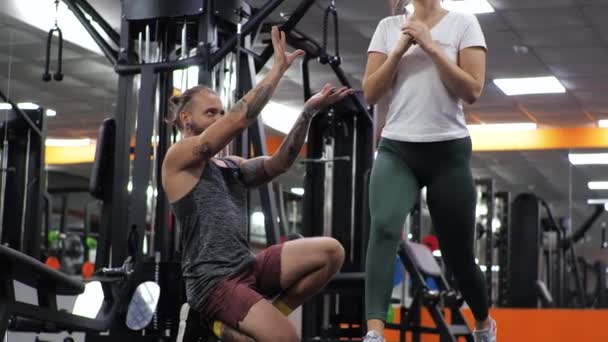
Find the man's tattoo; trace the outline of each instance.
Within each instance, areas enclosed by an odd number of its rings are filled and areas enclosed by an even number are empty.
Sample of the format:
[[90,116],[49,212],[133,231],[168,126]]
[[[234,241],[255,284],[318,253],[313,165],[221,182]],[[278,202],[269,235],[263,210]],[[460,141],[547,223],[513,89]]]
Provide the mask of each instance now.
[[305,108],[299,117],[280,147],[279,153],[286,153],[286,167],[290,167],[295,161],[305,141],[308,132],[308,128],[312,119],[318,110],[309,108]]
[[273,179],[267,172],[264,165],[266,157],[261,157],[259,158],[255,158],[242,163],[241,165],[241,169],[243,181],[246,185],[254,187],[259,186]]
[[259,115],[264,107],[268,102],[272,96],[273,89],[272,85],[266,84],[268,85],[263,85],[259,87],[256,91],[254,97],[248,105],[247,110],[246,117],[249,119],[256,117]]
[[248,109],[248,107],[247,100],[244,98],[240,100],[232,107],[231,112],[243,113],[243,114],[247,113]]
[[203,142],[203,143],[199,145],[194,147],[193,152],[194,156],[205,160],[210,158],[212,157],[212,153],[210,145],[207,142]]

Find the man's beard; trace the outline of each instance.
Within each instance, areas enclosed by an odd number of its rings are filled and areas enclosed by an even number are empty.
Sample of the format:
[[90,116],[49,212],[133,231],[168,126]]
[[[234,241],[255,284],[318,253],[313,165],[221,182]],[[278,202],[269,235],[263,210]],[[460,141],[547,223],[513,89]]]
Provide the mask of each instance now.
[[196,136],[202,134],[204,130],[204,128],[199,127],[195,125],[191,125],[191,131],[192,135]]

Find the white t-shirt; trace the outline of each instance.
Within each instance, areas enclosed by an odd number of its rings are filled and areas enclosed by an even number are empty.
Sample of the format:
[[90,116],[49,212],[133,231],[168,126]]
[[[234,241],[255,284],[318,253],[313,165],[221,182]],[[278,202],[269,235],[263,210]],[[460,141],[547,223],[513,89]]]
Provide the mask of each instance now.
[[[425,142],[442,141],[463,138],[469,135],[465,120],[462,101],[448,91],[441,79],[437,68],[426,52],[417,45],[413,45],[403,57],[398,67],[397,73],[390,92],[386,96],[385,100],[389,103],[385,126],[381,136],[393,140],[415,142]],[[475,15],[449,11],[431,31],[432,37],[443,49],[450,60],[457,64],[459,50],[470,47],[486,47],[485,38]],[[387,17],[380,22],[373,36],[368,52],[377,52],[389,54],[399,39],[402,25],[406,22],[405,15]]]

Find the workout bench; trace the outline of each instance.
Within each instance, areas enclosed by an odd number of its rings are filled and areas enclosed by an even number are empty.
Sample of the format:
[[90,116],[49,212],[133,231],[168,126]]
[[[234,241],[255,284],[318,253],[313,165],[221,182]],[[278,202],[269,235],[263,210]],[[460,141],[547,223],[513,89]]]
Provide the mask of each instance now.
[[[468,342],[474,342],[473,335],[462,314],[460,308],[464,302],[461,296],[456,291],[452,289],[443,275],[440,267],[429,249],[424,245],[405,241],[401,241],[399,246],[398,253],[404,266],[410,277],[414,291],[412,306],[402,309],[401,323],[397,324],[387,324],[387,328],[400,330],[400,341],[405,341],[406,331],[412,332],[414,342],[420,341],[420,334],[431,334],[440,335],[440,342],[457,342],[460,337],[464,338]],[[427,309],[435,323],[435,327],[420,326],[420,313],[423,306]],[[431,290],[427,283],[427,278],[432,278],[438,286],[438,290]],[[451,313],[451,323],[448,323],[444,315],[444,309],[449,309]]]
[[[8,328],[12,331],[33,332],[86,331],[102,331],[106,329],[108,321],[105,317],[98,319],[91,319],[71,314],[57,309],[57,295],[75,296],[84,292],[85,285],[81,282],[52,269],[35,259],[8,247],[0,245],[0,291],[0,338],[4,337]],[[34,305],[16,301],[14,290],[14,279],[37,290],[38,305]]]

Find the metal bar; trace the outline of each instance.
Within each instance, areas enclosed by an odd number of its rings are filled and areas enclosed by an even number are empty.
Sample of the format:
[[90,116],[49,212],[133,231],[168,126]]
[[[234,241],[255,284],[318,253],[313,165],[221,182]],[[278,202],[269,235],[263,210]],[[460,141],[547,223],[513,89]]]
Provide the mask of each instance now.
[[120,43],[120,36],[102,16],[85,0],[75,0],[80,7],[88,14],[92,17],[95,22],[97,22],[114,44],[119,45]]
[[135,252],[136,260],[141,260],[142,254],[143,239],[145,238],[146,222],[147,190],[150,181],[151,149],[151,139],[153,131],[154,121],[150,119],[150,113],[154,112],[156,94],[156,90],[158,75],[154,73],[154,69],[146,68],[142,72],[141,88],[139,92],[139,102],[137,116],[137,130],[136,135],[135,158],[133,165],[133,185],[131,197],[131,207],[128,227],[135,226],[138,234],[137,248]]
[[307,101],[313,96],[310,81],[310,72],[309,63],[312,58],[311,58],[309,54],[306,54],[303,59],[301,63],[301,67],[303,87],[304,97],[304,101]]
[[209,61],[210,55],[217,47],[216,45],[218,40],[217,35],[217,27],[215,24],[215,20],[213,8],[213,1],[205,1],[205,9],[198,22],[198,38],[197,53],[195,57],[198,61],[196,65],[200,65],[198,79],[198,84],[203,84],[211,88],[214,88],[213,79],[214,81],[214,76],[212,72],[213,68]]
[[79,0],[63,0],[70,9],[74,15],[80,22],[92,38],[102,51],[106,57],[112,65],[116,65],[118,53],[110,47],[110,46],[92,25],[90,21],[86,17],[78,5],[73,2]]
[[[280,29],[288,35],[291,30],[295,28],[316,1],[317,0],[303,0],[290,16],[288,20],[282,25]],[[260,55],[260,59],[259,63],[256,63],[256,71],[259,72],[262,68],[272,56],[274,50],[272,44],[269,44],[263,51]]]
[[21,116],[23,120],[27,123],[31,130],[35,131],[39,136],[42,136],[42,132],[26,113],[21,109],[12,101],[1,91],[0,92],[0,97],[4,102],[8,103],[12,106],[12,110],[14,110],[17,114]]
[[[162,261],[169,261],[173,254],[171,237],[173,236],[167,226],[168,219],[170,214],[168,201],[164,191],[164,187],[158,185],[157,189],[158,193],[156,207],[156,225],[155,229],[156,233],[156,242],[157,250],[160,250]],[[157,164],[157,179],[162,179],[162,162],[170,146],[171,132],[170,126],[166,124],[165,119],[167,116],[167,110],[162,110],[158,120],[159,131],[158,132],[159,139],[157,147],[157,158],[155,161]],[[161,91],[159,101],[159,108],[164,109],[168,108],[169,97],[171,93],[173,81],[172,74],[168,73],[159,75],[159,82]]]
[[3,232],[4,222],[4,212],[6,193],[6,187],[7,179],[9,171],[8,162],[9,150],[8,129],[9,121],[8,117],[8,113],[9,112],[5,111],[3,134],[2,149],[0,152],[1,163],[0,168],[1,168],[0,173],[0,243],[2,243]]
[[92,319],[87,318],[68,313],[64,311],[53,310],[46,308],[34,305],[18,302],[13,302],[8,304],[8,312],[17,317],[23,317],[54,324],[63,329],[73,331],[80,331],[84,332],[89,331],[93,332],[98,331],[103,331],[107,329],[109,324],[108,320]]
[[[273,245],[279,242],[280,237],[284,235],[284,231],[277,221],[278,215],[278,210],[275,193],[271,183],[268,183],[259,188],[260,197],[265,219],[265,226],[267,242],[268,246]],[[258,120],[257,123],[250,127],[249,131],[250,137],[250,141],[252,142],[254,153],[257,156],[267,155],[265,143],[265,136],[263,124],[261,120]]]
[[24,175],[23,194],[21,210],[22,210],[21,216],[20,239],[19,250],[25,253],[25,240],[24,242],[25,235],[25,231],[26,223],[25,225],[26,218],[29,194],[29,188],[30,182],[29,177],[29,173],[31,141],[31,130],[28,130],[27,137],[25,162],[24,171]]
[[492,295],[493,290],[492,283],[493,273],[492,269],[494,264],[493,257],[493,251],[494,247],[493,238],[493,224],[495,201],[494,187],[494,183],[493,179],[488,179],[485,181],[486,185],[488,194],[488,211],[486,243],[486,279],[489,303],[492,305],[493,298]]
[[351,175],[351,192],[352,194],[350,202],[351,207],[350,224],[350,233],[349,237],[350,243],[350,257],[351,263],[355,262],[354,258],[355,248],[355,231],[356,191],[357,162],[358,146],[358,132],[357,117],[353,115],[353,137],[352,152]]
[[[108,229],[100,232],[96,261],[96,269],[107,267],[120,267],[125,259],[127,248],[127,222],[129,206],[129,196],[127,188],[129,178],[130,158],[131,113],[133,104],[133,76],[120,75],[118,85],[118,95],[117,104],[114,114],[116,126],[114,150],[114,165],[111,196],[109,199],[104,199],[104,216],[102,220]],[[133,46],[133,42],[130,38],[130,29],[129,24],[123,17],[121,29],[121,50],[119,58],[123,60],[129,60]],[[110,265],[110,245],[112,258]],[[108,297],[108,293],[104,288],[104,294]]]
[[46,251],[48,251],[50,246],[49,245],[49,240],[48,238],[51,227],[50,220],[51,220],[52,204],[52,199],[51,195],[47,192],[44,192],[45,208],[45,216],[46,216],[45,220],[44,231],[44,246]]
[[[242,28],[242,35],[246,36],[254,32],[257,28],[274,10],[282,4],[286,0],[268,0],[263,7],[258,10],[256,14],[252,16]],[[233,36],[216,52],[210,56],[209,67],[213,67],[219,63],[223,59],[236,47],[238,40],[238,36]],[[315,2],[312,0],[306,0],[313,3]]]
[[[154,72],[164,72],[177,70],[186,68],[195,65],[204,65],[205,60],[204,56],[194,56],[187,58],[174,61],[158,63],[151,63],[145,64],[145,67],[153,68]],[[144,66],[137,64],[118,64],[115,68],[116,72],[121,75],[132,75],[141,73]]]

